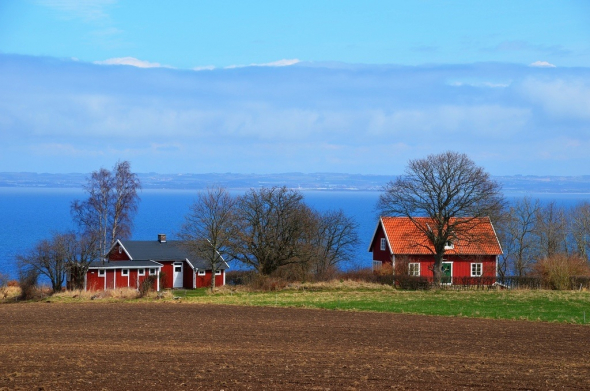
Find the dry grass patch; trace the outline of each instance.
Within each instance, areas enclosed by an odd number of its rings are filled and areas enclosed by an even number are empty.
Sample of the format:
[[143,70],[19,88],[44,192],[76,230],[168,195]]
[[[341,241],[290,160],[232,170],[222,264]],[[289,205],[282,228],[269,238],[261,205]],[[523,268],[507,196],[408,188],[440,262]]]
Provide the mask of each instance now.
[[0,289],[0,300],[5,301],[12,301],[19,297],[21,293],[21,291],[20,287],[16,286],[5,286],[1,288]]

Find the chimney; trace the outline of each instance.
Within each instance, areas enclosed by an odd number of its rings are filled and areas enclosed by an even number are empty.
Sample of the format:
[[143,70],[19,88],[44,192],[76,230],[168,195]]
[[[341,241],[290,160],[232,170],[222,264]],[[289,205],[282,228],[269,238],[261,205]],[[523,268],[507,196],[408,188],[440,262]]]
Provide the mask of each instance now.
[[166,234],[158,234],[158,242],[162,243],[166,243]]

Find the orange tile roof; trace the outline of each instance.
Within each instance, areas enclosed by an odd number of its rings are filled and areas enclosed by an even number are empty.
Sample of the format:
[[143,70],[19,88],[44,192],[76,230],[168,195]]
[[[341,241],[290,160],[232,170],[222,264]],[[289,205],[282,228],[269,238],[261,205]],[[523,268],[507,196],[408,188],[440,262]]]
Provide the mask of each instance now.
[[[393,254],[400,255],[425,255],[434,253],[434,247],[423,232],[407,217],[381,217],[381,223],[385,231],[389,246]],[[453,240],[453,249],[446,250],[446,254],[467,255],[497,255],[502,254],[502,250],[493,227],[488,217],[471,220],[469,229],[467,233],[460,235]],[[413,218],[417,223],[424,227],[428,225],[434,228],[433,220],[429,218]]]

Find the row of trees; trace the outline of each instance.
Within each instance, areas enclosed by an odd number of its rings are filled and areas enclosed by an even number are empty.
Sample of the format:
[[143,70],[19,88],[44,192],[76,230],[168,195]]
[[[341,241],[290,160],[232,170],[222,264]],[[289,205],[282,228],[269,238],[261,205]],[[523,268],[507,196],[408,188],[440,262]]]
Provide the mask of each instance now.
[[137,210],[139,199],[138,192],[141,186],[138,176],[131,172],[130,162],[117,162],[112,170],[102,168],[92,173],[84,187],[89,198],[82,200],[75,200],[71,206],[71,212],[76,230],[65,232],[53,232],[49,239],[41,240],[27,253],[17,256],[21,280],[36,280],[36,276],[42,275],[48,278],[54,292],[61,290],[68,273],[71,277],[71,283],[73,288],[82,288],[86,272],[90,262],[101,259],[118,238],[126,238],[130,236],[133,223],[133,218]]
[[590,250],[590,203],[586,202],[581,203],[571,208],[566,208],[553,202],[543,204],[538,200],[527,197],[515,202],[499,219],[497,225],[498,233],[504,250],[499,267],[499,275],[525,276],[542,272],[541,268],[549,260],[562,259],[572,265],[578,265],[577,271],[572,269],[572,273],[577,273],[587,272]]
[[[321,213],[311,208],[304,202],[302,194],[295,190],[284,187],[271,188],[251,189],[241,196],[235,198],[222,188],[211,188],[204,192],[198,193],[197,199],[191,207],[180,233],[190,251],[199,257],[208,261],[214,271],[221,266],[223,259],[227,261],[235,260],[248,267],[255,268],[262,276],[278,273],[288,273],[292,277],[302,278],[310,274],[321,279],[335,270],[338,264],[351,260],[355,247],[358,243],[357,223],[340,209]],[[212,289],[215,282],[212,278]]]
[[[231,196],[224,188],[211,188],[198,194],[195,203],[191,206],[179,235],[192,255],[206,260],[214,274],[224,261],[236,261],[265,275],[280,273],[299,278],[311,274],[321,279],[334,271],[338,264],[351,260],[358,242],[357,223],[340,210],[321,213],[306,205],[300,192],[282,187],[251,189],[240,197]],[[131,172],[129,162],[117,162],[112,171],[103,168],[92,173],[84,187],[88,198],[72,202],[71,211],[76,231],[52,233],[49,239],[38,242],[30,251],[17,257],[22,278],[29,281],[38,275],[44,275],[50,282],[54,292],[61,290],[67,275],[71,276],[71,288],[82,288],[89,263],[103,258],[116,240],[130,237],[139,200],[138,193],[141,185],[137,175]]]

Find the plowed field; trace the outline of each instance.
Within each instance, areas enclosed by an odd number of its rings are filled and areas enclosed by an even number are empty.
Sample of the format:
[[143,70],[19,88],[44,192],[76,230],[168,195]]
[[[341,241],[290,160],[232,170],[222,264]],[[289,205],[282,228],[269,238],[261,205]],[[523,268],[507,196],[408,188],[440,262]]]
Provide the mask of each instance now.
[[189,389],[314,389],[360,389],[590,389],[590,326],[390,314],[275,308],[220,306],[168,303],[126,304],[117,303],[43,304],[9,304],[0,306],[0,389],[166,389],[170,390]]

